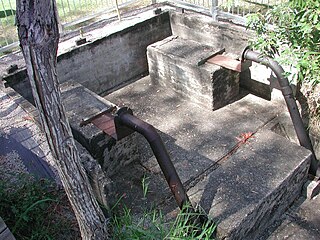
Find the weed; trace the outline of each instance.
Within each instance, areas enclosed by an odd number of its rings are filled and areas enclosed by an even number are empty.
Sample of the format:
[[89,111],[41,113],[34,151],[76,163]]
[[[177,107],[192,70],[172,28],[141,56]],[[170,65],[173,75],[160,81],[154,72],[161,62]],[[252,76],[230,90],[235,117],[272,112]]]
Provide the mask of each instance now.
[[124,205],[123,208],[112,219],[111,223],[113,231],[113,235],[114,239],[125,240],[129,239],[149,240],[156,240],[160,239],[175,240],[213,239],[213,236],[216,226],[213,222],[207,221],[203,225],[194,220],[201,218],[201,213],[191,213],[183,209],[178,215],[174,221],[166,221],[161,211],[157,209],[145,210],[142,216],[134,216],[131,210]]
[[20,174],[13,176],[17,179],[14,181],[6,181],[0,178],[0,214],[9,228],[17,239],[75,239],[70,235],[78,236],[78,232],[71,232],[75,230],[76,226],[71,217],[65,217],[71,213],[65,193],[57,188],[55,184],[46,180],[38,180],[26,174]]
[[148,177],[145,175],[144,175],[141,181],[143,193],[143,198],[146,198],[147,192],[148,194],[149,186],[149,177]]

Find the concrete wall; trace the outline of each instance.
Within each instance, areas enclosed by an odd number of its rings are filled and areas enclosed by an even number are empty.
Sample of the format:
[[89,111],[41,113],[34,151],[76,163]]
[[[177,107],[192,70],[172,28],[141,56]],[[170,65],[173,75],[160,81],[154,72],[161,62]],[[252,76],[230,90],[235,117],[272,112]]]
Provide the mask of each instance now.
[[143,74],[147,73],[148,69],[146,55],[146,50],[147,46],[166,37],[171,35],[170,21],[168,11],[134,25],[88,44],[75,49],[58,57],[58,65],[57,69],[59,80],[62,83],[72,79],[98,94],[102,93],[125,82],[138,77]]
[[226,52],[231,52],[239,55],[248,44],[248,32],[242,27],[232,24],[217,22],[213,21],[211,17],[195,13],[193,14],[188,13],[188,14],[176,12],[170,12],[170,18],[172,31],[173,35],[179,36],[182,38],[191,40],[208,45],[226,49]]
[[[81,84],[95,93],[100,94],[133,79],[140,77],[142,75],[147,74],[148,70],[146,51],[147,46],[171,35],[170,19],[168,11],[161,14],[151,16],[145,20],[138,23],[129,25],[128,27],[101,38],[85,45],[74,48],[58,56],[57,70],[59,82],[62,83],[70,81],[74,81]],[[3,77],[6,84],[14,89],[27,99],[28,101],[33,102],[31,89],[25,68],[20,68],[18,71]]]

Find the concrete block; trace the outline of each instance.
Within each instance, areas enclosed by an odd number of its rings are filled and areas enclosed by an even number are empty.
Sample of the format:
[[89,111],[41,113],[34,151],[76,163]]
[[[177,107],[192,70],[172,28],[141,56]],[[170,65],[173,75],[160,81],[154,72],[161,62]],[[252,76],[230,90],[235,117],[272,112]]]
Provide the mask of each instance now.
[[221,49],[202,44],[192,41],[183,39],[179,37],[170,37],[151,45],[147,48],[147,52],[150,76],[154,84],[159,84],[166,88],[172,88],[182,96],[190,99],[206,107],[213,109],[217,109],[224,106],[236,97],[239,92],[239,74],[230,70],[225,69],[213,64],[206,63],[198,66],[203,60],[221,51]]
[[[138,14],[136,18],[123,19],[123,21],[109,24],[110,22],[100,24],[100,29],[90,31],[88,36],[91,36],[87,43],[79,46],[75,46],[74,39],[71,38],[73,45],[66,41],[59,44],[59,53],[57,61],[57,73],[59,82],[62,83],[70,81],[74,81],[81,84],[95,93],[101,94],[126,83],[134,80],[147,73],[148,69],[146,54],[146,49],[148,45],[163,39],[171,35],[169,12],[163,12],[156,16],[147,13]],[[25,65],[22,57],[18,70],[13,73],[7,74],[3,77],[6,85],[13,88],[29,101],[34,103]],[[0,59],[0,70],[3,66],[8,67],[6,62],[10,62],[10,58]],[[13,63],[17,63],[16,59]]]
[[192,188],[188,192],[189,195],[193,202],[198,204],[209,213],[209,217],[218,223],[217,233],[218,239],[258,239],[260,233],[261,233],[284,213],[290,205],[299,195],[306,180],[309,166],[311,153],[306,149],[287,141],[282,137],[270,131],[261,131],[256,134],[245,144],[240,147],[237,152],[232,155],[227,159],[219,163],[216,169],[206,176]]
[[243,50],[248,44],[248,40],[252,35],[252,33],[243,27],[238,26],[224,22],[219,22],[215,21],[210,17],[202,14],[194,13],[182,13],[172,11],[170,14],[170,21],[173,35],[177,35],[185,39],[191,40],[207,45],[214,46],[218,48],[225,48],[227,52],[231,52],[236,54],[240,56]]
[[81,121],[98,113],[102,110],[113,105],[113,104],[77,83],[69,83],[61,84],[63,102],[66,110],[68,119],[75,139],[85,147],[89,151],[92,156],[98,160],[103,168],[107,173],[108,177],[112,175],[123,166],[139,158],[137,147],[134,134],[122,139],[123,140],[117,141],[107,135],[95,126],[91,124],[81,127],[80,126]]
[[[95,93],[101,94],[126,82],[146,74],[148,70],[146,54],[146,49],[148,45],[165,38],[171,35],[170,22],[168,11],[155,16],[144,17],[138,22],[133,20],[126,23],[125,28],[110,26],[111,29],[115,29],[113,33],[104,36],[86,44],[70,50],[58,56],[57,70],[60,84],[72,80],[81,84]],[[124,24],[125,20],[118,24]]]
[[304,187],[305,189],[305,194],[307,198],[308,199],[310,200],[311,199],[317,195],[319,194],[320,190],[320,180],[318,179],[316,180],[312,180],[314,181],[308,180],[306,183]]

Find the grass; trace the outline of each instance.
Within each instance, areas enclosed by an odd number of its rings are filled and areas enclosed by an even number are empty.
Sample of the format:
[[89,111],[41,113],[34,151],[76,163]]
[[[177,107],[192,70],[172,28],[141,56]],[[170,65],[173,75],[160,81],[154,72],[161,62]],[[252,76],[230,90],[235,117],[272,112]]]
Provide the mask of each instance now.
[[[23,174],[15,174],[11,176],[14,181],[8,181],[4,179],[0,179],[0,215],[14,235],[18,239],[75,239],[77,238],[72,236],[79,236],[79,233],[77,229],[77,224],[75,220],[71,209],[66,198],[64,191],[57,189],[56,184],[46,180],[37,180],[29,175]],[[4,173],[0,175],[8,175]]]
[[[208,221],[205,216],[204,211],[201,210],[196,213],[190,212],[190,206],[186,205],[180,212],[175,219],[168,220],[157,206],[154,206],[150,209],[143,208],[142,214],[136,215],[126,205],[122,204],[122,198],[120,198],[112,209],[113,217],[111,220],[111,228],[113,232],[113,238],[121,240],[156,240],[160,239],[169,240],[192,240],[197,239],[208,240],[213,238],[215,232],[216,226],[212,221]],[[146,198],[148,193],[149,177],[143,176],[141,183],[144,198]]]
[[[80,239],[78,227],[64,191],[58,190],[55,183],[45,180],[38,180],[27,174],[17,174],[10,176],[12,180],[8,180],[8,173],[2,173],[0,170],[0,215],[16,238],[24,240],[35,239]],[[199,213],[189,213],[185,207],[173,221],[166,221],[164,216],[160,210],[155,208],[151,209],[144,209],[143,215],[135,216],[131,210],[125,206],[121,204],[121,198],[117,203],[112,209],[113,216],[110,225],[113,235],[113,239],[124,240],[154,240],[159,239],[176,240],[211,239],[215,230],[216,225],[209,221],[202,223],[196,221],[202,215]],[[141,187],[146,188],[147,180],[145,177]],[[1,178],[1,176],[6,176],[6,178]]]
[[216,226],[213,222],[207,221],[203,223],[199,223],[197,220],[202,216],[201,213],[191,213],[185,210],[188,208],[183,209],[173,221],[166,221],[164,216],[161,211],[157,209],[145,210],[142,216],[135,218],[130,208],[123,206],[121,210],[112,219],[111,224],[113,231],[113,235],[114,239],[125,240],[156,240],[160,239],[169,240],[193,240],[197,239],[208,240],[213,238]]

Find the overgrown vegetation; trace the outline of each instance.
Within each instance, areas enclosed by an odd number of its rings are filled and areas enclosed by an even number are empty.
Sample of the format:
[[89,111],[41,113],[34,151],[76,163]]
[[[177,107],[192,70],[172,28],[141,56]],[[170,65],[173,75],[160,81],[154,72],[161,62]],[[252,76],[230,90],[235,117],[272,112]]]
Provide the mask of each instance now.
[[[314,85],[320,83],[320,1],[316,0],[292,0],[287,3],[281,4],[275,6],[264,15],[260,14],[252,14],[249,21],[249,27],[253,28],[257,33],[257,37],[252,42],[253,46],[269,56],[273,57],[278,55],[278,59],[283,63],[297,69],[297,75],[295,76],[298,81],[310,82]],[[270,27],[269,23],[273,23],[274,27]]]
[[72,239],[76,239],[79,235],[77,228],[77,224],[73,217],[64,191],[57,189],[56,184],[46,180],[37,180],[29,175],[23,174],[15,174],[10,181],[0,178],[0,215],[14,235],[18,239]]
[[117,213],[112,220],[113,238],[121,240],[157,240],[161,239],[180,240],[189,240],[200,239],[204,240],[213,239],[213,237],[216,226],[212,221],[205,221],[201,223],[197,221],[201,218],[201,213],[191,213],[187,211],[187,207],[180,212],[174,221],[167,221],[159,209],[145,210],[142,216],[135,218],[130,209],[123,205],[120,212]]
[[276,5],[269,9],[266,14],[252,14],[249,18],[249,28],[254,29],[257,36],[252,42],[253,47],[263,53],[269,56],[274,57],[282,64],[289,67],[288,76],[291,72],[291,80],[297,81],[305,98],[307,98],[306,103],[307,118],[311,120],[315,125],[319,125],[320,107],[320,97],[319,93],[320,79],[320,0],[291,0],[286,3]]
[[[56,184],[47,180],[38,180],[26,174],[12,175],[11,180],[0,178],[0,215],[4,220],[7,225],[17,239],[65,239],[80,239],[80,236],[77,224],[65,194],[63,190],[57,188]],[[212,239],[216,225],[209,221],[202,223],[204,224],[195,223],[194,219],[200,218],[200,213],[192,214],[185,211],[180,212],[176,219],[171,221],[167,221],[159,209],[145,209],[143,215],[135,216],[131,210],[121,203],[121,198],[119,201],[112,210],[114,215],[111,221],[111,227],[113,234],[113,239],[126,240],[143,239],[147,240],[160,239],[177,239],[185,240],[192,239]],[[148,178],[142,182],[142,187],[146,196],[147,192],[146,186]],[[8,173],[3,174],[8,176]]]

